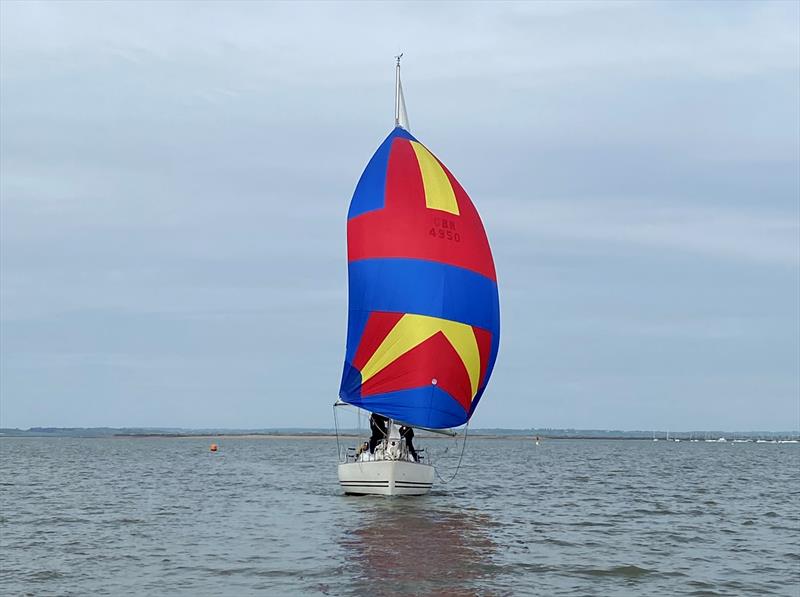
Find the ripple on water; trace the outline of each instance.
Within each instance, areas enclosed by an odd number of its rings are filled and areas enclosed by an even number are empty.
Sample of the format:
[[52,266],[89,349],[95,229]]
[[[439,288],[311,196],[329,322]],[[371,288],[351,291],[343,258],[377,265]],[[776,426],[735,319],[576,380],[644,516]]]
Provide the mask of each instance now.
[[654,574],[654,571],[633,565],[620,565],[607,568],[579,568],[570,570],[570,573],[586,576],[609,577],[632,578],[639,578]]

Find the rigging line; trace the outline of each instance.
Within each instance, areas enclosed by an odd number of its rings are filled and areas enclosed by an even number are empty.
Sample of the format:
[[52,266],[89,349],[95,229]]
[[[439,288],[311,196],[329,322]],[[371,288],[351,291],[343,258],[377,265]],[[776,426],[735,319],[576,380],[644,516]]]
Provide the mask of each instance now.
[[468,421],[464,429],[464,440],[462,446],[462,448],[456,468],[456,469],[452,476],[446,481],[439,473],[438,468],[434,467],[435,474],[443,484],[447,484],[454,480],[458,473],[461,465],[464,453],[468,435],[469,421]]

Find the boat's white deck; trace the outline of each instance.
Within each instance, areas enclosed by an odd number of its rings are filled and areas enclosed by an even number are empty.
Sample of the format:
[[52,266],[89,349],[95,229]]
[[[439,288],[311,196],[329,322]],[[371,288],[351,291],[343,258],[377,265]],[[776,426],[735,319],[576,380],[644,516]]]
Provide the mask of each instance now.
[[403,461],[415,463],[416,462],[410,454],[403,454],[396,458],[388,457],[383,450],[377,450],[373,453],[365,451],[358,455],[355,460],[357,462],[391,461]]

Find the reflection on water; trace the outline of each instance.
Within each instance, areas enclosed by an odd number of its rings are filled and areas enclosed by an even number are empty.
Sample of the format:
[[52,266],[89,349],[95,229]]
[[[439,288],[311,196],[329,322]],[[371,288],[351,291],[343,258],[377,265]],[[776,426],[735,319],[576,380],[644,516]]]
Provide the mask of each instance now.
[[497,547],[489,536],[490,518],[484,514],[469,511],[445,510],[433,507],[429,498],[354,498],[344,499],[360,500],[364,503],[363,517],[348,523],[342,534],[341,545],[355,580],[355,593],[363,594],[396,595],[418,594],[458,596],[487,595],[486,587],[496,570],[493,560]]

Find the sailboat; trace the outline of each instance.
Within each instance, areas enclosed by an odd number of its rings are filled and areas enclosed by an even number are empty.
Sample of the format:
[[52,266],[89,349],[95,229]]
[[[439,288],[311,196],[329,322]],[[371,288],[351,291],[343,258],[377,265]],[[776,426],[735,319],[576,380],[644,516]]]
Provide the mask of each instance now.
[[401,427],[449,433],[468,422],[485,391],[497,357],[500,327],[498,285],[491,249],[481,220],[470,198],[446,166],[410,132],[400,76],[400,55],[396,59],[394,128],[376,150],[359,179],[350,204],[347,223],[349,306],[345,360],[337,405],[348,404],[387,419],[385,435],[372,450],[348,449],[340,459],[337,477],[347,494],[420,495],[429,492],[434,482],[435,467],[424,458],[414,458],[401,435]]

